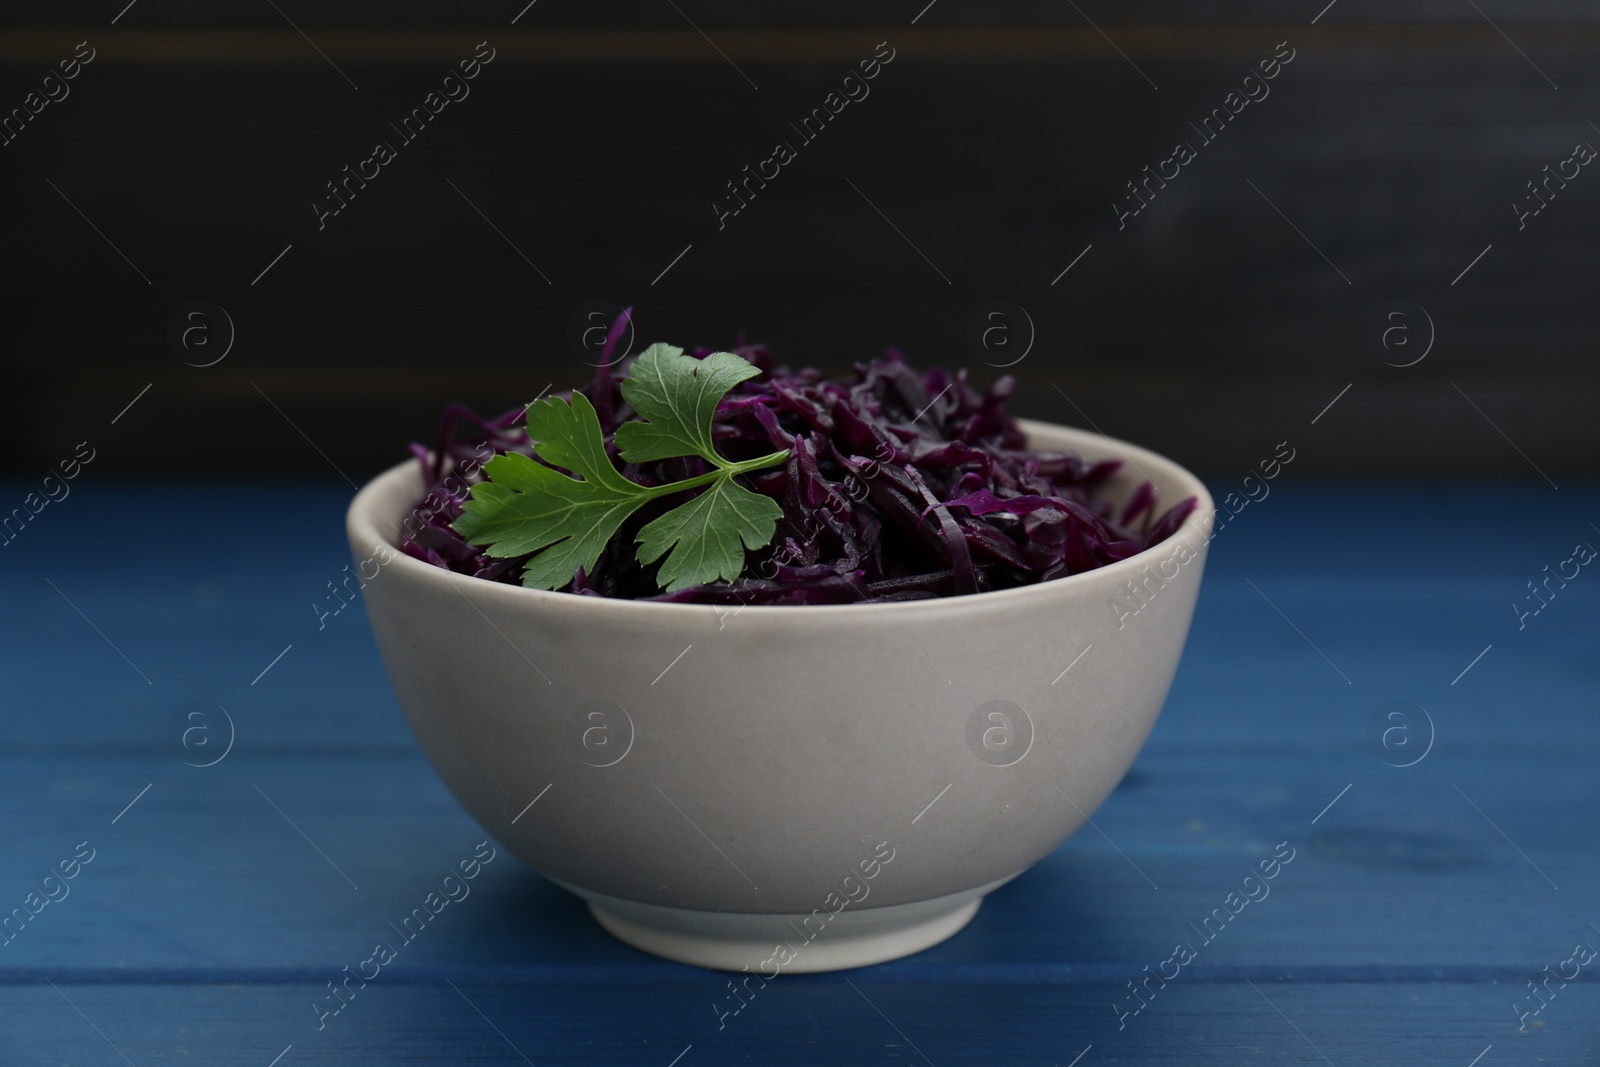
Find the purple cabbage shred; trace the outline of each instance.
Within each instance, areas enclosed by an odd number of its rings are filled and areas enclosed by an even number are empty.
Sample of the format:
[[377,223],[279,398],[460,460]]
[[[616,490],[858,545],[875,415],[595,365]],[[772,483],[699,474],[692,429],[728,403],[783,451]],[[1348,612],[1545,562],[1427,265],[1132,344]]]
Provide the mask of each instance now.
[[[1119,461],[1086,462],[1070,451],[1028,451],[1023,432],[1005,408],[1016,381],[1004,375],[981,395],[968,385],[966,372],[915,371],[896,348],[855,368],[853,381],[827,381],[818,370],[775,367],[766,346],[741,344],[731,350],[764,372],[733,389],[716,409],[714,438],[721,455],[737,461],[789,448],[786,464],[744,478],[747,487],[776,499],[784,511],[770,545],[748,553],[744,577],[664,594],[634,553],[636,533],[646,523],[689,496],[657,500],[631,516],[589,573],[578,572],[568,589],[578,595],[726,605],[775,605],[897,601],[969,594],[1049,581],[1126,558],[1170,537],[1197,506],[1192,496],[1159,513],[1152,485],[1144,481],[1119,513],[1097,492],[1121,465]],[[429,490],[411,511],[400,548],[414,558],[463,574],[517,585],[527,557],[491,558],[450,529],[489,456],[512,451],[538,458],[522,427],[523,407],[488,420],[461,404],[445,408],[433,447],[411,446]],[[697,457],[626,464],[616,454],[613,431],[635,415],[619,391],[629,362],[611,366],[608,359],[625,320],[617,320],[593,382],[582,389],[600,418],[608,450],[624,476],[646,486],[691,477],[707,469]]]

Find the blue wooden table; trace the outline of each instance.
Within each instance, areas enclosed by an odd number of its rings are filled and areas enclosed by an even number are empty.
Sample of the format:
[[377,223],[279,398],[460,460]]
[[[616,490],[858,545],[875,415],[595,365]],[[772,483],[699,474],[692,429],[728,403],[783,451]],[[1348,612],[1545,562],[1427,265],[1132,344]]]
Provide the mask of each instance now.
[[[345,485],[120,485],[89,474],[0,549],[0,916],[0,1064],[509,1064],[770,1065],[1437,1064],[1452,1067],[1600,1063],[1600,959],[1581,963],[1576,946],[1600,947],[1600,577],[1592,566],[1530,594],[1584,542],[1600,546],[1600,491],[1580,486],[1278,487],[1218,534],[1186,654],[1165,712],[1137,763],[1088,828],[988,900],[968,929],[927,953],[856,972],[779,978],[718,1026],[726,976],[644,956],[603,934],[577,902],[502,852],[410,942],[395,928],[485,836],[452,802],[406,732],[357,601],[323,618],[348,561],[342,537]],[[1283,841],[1294,851],[1263,897],[1233,911],[1228,894]],[[328,992],[385,941],[403,946],[377,978],[339,1002]],[[33,485],[0,484],[0,503],[20,502]],[[1173,980],[1171,957],[1179,942],[1194,952]]]

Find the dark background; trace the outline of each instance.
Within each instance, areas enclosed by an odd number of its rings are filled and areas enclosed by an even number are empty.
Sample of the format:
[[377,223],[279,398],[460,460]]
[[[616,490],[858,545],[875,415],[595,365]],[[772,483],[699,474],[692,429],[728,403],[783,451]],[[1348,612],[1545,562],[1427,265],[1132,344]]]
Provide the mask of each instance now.
[[[1600,175],[1587,168],[1520,232],[1511,204],[1580,142],[1600,144],[1596,9],[1576,3],[1336,1],[1292,3],[976,4],[637,2],[460,4],[107,2],[0,6],[0,114],[11,109],[84,39],[98,56],[0,155],[3,347],[0,460],[11,475],[42,474],[89,439],[97,475],[371,475],[431,434],[439,408],[455,398],[496,413],[589,373],[565,338],[570,314],[589,299],[635,305],[640,340],[728,345],[741,330],[789,362],[840,370],[895,343],[917,363],[970,364],[980,382],[994,377],[966,342],[969,317],[992,298],[1025,307],[1037,339],[1016,373],[1018,414],[1094,427],[1163,451],[1210,477],[1229,481],[1292,440],[1298,477],[1564,477],[1591,473],[1600,450],[1594,422],[1595,236],[1600,218]],[[756,162],[883,40],[897,58],[723,231],[710,208],[726,181]],[[1112,207],[1145,164],[1154,165],[1284,40],[1296,59],[1120,233]],[[168,318],[191,299],[225,307],[238,333],[227,358],[208,368],[186,366],[167,344]],[[388,130],[484,39],[498,56],[411,146]],[[320,232],[311,204],[383,139],[399,156]],[[1405,308],[1410,348],[1376,348],[1370,323]]]

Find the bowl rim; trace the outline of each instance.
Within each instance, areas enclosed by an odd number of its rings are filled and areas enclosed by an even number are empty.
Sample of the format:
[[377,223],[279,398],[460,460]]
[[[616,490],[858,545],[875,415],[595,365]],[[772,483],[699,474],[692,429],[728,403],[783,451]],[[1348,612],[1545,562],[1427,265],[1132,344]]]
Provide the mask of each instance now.
[[1137,471],[1141,463],[1162,469],[1162,473],[1181,484],[1178,499],[1195,496],[1197,507],[1167,539],[1122,560],[1046,582],[969,594],[907,601],[810,605],[732,605],[668,602],[581,595],[484,580],[435,566],[400,551],[377,527],[374,511],[379,497],[392,491],[393,483],[408,474],[421,476],[414,456],[374,476],[358,490],[345,512],[348,537],[373,552],[385,545],[393,554],[382,566],[397,566],[420,581],[441,582],[464,594],[475,590],[483,595],[507,598],[502,603],[597,614],[636,615],[641,611],[664,622],[712,611],[769,618],[806,619],[822,622],[841,616],[862,617],[869,610],[882,614],[979,609],[1008,602],[1020,609],[1030,599],[1064,597],[1110,578],[1116,584],[1152,563],[1158,555],[1184,543],[1198,556],[1210,539],[1202,528],[1214,522],[1215,504],[1203,481],[1180,464],[1156,452],[1101,433],[1020,417],[1016,421],[1032,440],[1041,433],[1067,438],[1066,443],[1051,446],[1075,451],[1087,458],[1120,458]]

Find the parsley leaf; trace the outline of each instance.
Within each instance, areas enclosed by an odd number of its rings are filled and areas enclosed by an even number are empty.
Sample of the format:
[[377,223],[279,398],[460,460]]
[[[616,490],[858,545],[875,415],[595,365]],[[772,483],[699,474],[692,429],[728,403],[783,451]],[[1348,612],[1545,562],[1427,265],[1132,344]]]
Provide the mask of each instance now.
[[669,591],[722,579],[735,580],[744,569],[744,547],[757,548],[770,542],[782,510],[774,500],[738,485],[730,476],[718,476],[705,492],[645,525],[640,531],[638,557],[641,563],[651,563],[671,549],[658,571],[658,580]]
[[621,387],[622,395],[646,422],[627,422],[617,428],[615,439],[624,460],[639,463],[696,454],[720,466],[724,464],[714,449],[711,432],[713,415],[722,397],[738,383],[759,375],[760,370],[733,353],[717,352],[701,360],[685,355],[681,349],[660,343],[651,345],[638,359]]
[[579,566],[591,570],[605,546],[632,512],[652,498],[652,491],[621,476],[606,453],[598,419],[589,400],[575,393],[570,404],[557,398],[536,402],[528,408],[527,430],[545,460],[581,476],[577,480],[518,453],[498,454],[483,467],[490,480],[473,486],[461,516],[451,525],[469,543],[485,545],[490,556],[507,557],[538,551],[525,567],[523,585],[554,590],[572,580]]
[[735,476],[783,463],[787,450],[740,462],[726,461],[715,449],[711,429],[717,404],[737,384],[761,372],[732,353],[716,353],[700,361],[671,346],[654,344],[641,355],[621,388],[625,398],[645,421],[625,422],[614,435],[623,459],[638,463],[695,455],[715,468],[703,475],[649,488],[622,477],[607,454],[599,421],[589,400],[576,392],[570,402],[555,397],[529,405],[526,430],[542,459],[573,474],[569,476],[515,452],[497,456],[483,467],[490,480],[475,485],[452,528],[470,543],[485,546],[489,556],[508,557],[532,553],[521,579],[528,588],[558,589],[572,581],[579,567],[589,572],[627,518],[647,502],[703,486],[706,490],[641,528],[637,558],[648,565],[665,556],[657,576],[668,591],[741,575],[745,551],[769,544],[782,511],[776,502],[733,481]]

